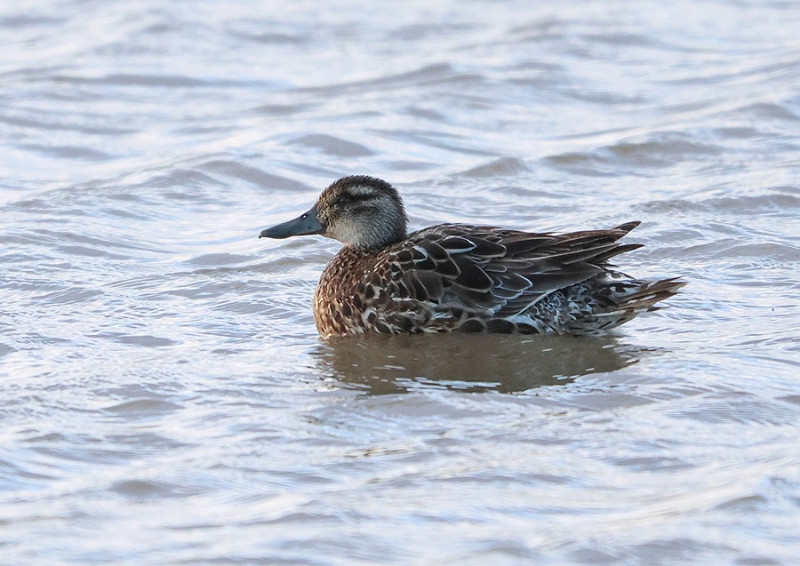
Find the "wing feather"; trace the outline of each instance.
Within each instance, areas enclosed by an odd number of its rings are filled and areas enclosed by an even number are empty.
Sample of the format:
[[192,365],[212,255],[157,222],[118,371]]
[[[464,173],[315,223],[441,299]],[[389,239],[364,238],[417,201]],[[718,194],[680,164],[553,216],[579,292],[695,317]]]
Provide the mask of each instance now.
[[640,223],[630,222],[608,230],[583,231],[560,235],[504,230],[491,227],[454,224],[433,226],[411,234],[406,240],[384,251],[382,262],[388,265],[374,269],[373,275],[383,280],[384,288],[394,281],[405,291],[404,295],[421,302],[420,308],[461,315],[464,310],[487,311],[497,318],[522,312],[549,294],[584,281],[603,272],[608,260],[616,255],[638,248],[638,244],[620,245],[617,241]]

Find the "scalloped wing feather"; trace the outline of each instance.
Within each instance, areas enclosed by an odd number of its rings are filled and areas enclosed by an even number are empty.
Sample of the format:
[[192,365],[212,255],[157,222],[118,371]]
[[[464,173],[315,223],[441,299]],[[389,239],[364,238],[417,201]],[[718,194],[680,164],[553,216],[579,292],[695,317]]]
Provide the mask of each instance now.
[[540,234],[461,224],[449,224],[430,227],[411,234],[406,240],[388,249],[384,260],[397,266],[390,270],[410,291],[410,296],[425,303],[434,310],[443,304],[468,309],[483,309],[493,316],[502,317],[519,313],[544,295],[584,281],[603,272],[603,262],[617,253],[633,249],[639,245],[620,246],[617,241],[639,223],[629,223],[613,229],[578,232],[564,235]]

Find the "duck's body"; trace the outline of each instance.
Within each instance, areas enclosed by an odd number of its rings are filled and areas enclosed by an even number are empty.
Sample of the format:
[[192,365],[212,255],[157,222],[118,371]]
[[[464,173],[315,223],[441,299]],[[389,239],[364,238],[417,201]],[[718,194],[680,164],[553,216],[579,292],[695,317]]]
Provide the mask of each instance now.
[[629,320],[641,312],[655,309],[654,304],[674,294],[683,283],[674,278],[653,282],[634,279],[613,269],[608,263],[609,258],[642,246],[618,244],[618,240],[640,223],[632,222],[610,229],[557,235],[548,233],[538,234],[490,227],[443,223],[406,235],[406,216],[398,193],[386,182],[368,177],[357,176],[340,179],[325,190],[316,205],[300,218],[263,231],[260,236],[280,238],[300,234],[318,233],[342,240],[346,244],[323,271],[314,296],[314,311],[317,328],[323,336],[359,334],[366,332],[398,333],[477,332],[508,332],[581,335],[602,333]]

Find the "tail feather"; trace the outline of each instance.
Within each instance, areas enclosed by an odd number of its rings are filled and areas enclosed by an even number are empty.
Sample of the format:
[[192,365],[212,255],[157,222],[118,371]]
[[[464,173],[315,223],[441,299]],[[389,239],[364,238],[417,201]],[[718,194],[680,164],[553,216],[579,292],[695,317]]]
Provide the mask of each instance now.
[[[586,335],[599,334],[629,321],[642,312],[651,312],[660,308],[655,304],[675,295],[686,283],[677,277],[673,277],[653,282],[631,280],[622,284],[618,281],[611,282],[609,288],[612,292],[607,305],[573,321],[568,327],[569,333]],[[635,288],[632,293],[630,287],[635,284]]]
[[685,285],[686,281],[681,281],[678,276],[653,282],[648,282],[636,292],[628,295],[620,305],[625,308],[631,308],[641,312],[641,308],[650,311],[659,307],[654,307],[655,303],[662,301],[675,295],[679,289]]

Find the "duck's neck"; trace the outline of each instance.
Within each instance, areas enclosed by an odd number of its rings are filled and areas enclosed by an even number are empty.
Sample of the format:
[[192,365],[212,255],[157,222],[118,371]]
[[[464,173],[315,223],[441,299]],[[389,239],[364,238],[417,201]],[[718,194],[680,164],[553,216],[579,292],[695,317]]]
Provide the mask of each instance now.
[[354,242],[344,242],[345,247],[349,247],[362,253],[371,253],[375,252],[404,240],[407,236],[405,224],[398,226],[391,232],[370,232],[362,234],[358,241]]

